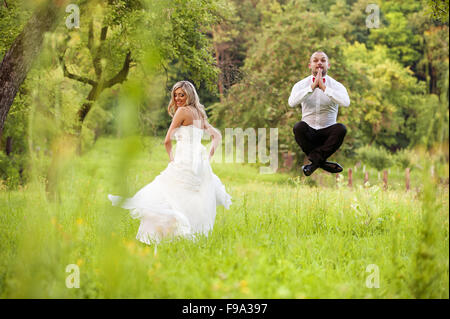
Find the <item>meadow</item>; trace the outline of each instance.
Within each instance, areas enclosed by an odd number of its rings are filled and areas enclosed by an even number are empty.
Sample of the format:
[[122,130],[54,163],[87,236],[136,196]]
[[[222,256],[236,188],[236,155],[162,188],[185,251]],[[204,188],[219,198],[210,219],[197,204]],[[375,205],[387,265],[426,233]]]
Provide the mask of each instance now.
[[[411,173],[411,191],[405,191],[403,170],[391,169],[390,188],[384,190],[375,170],[367,167],[372,177],[369,185],[362,185],[362,168],[357,169],[352,187],[348,187],[345,173],[338,183],[336,177],[319,171],[310,179],[299,176],[300,171],[261,175],[256,164],[212,163],[213,169],[225,185],[234,202],[228,211],[219,206],[214,229],[208,237],[200,237],[194,242],[184,239],[165,241],[156,246],[148,246],[135,240],[139,221],[131,218],[126,210],[112,206],[107,197],[108,193],[129,196],[154,179],[167,165],[168,161],[161,138],[133,138],[126,140],[100,138],[92,149],[81,156],[75,156],[69,148],[57,162],[48,163],[49,157],[34,154],[30,168],[33,173],[29,183],[17,190],[0,189],[0,298],[419,298],[449,298],[449,224],[448,163],[436,163],[433,177],[429,172],[432,159],[424,153],[417,157],[424,160]],[[80,288],[67,288],[67,265],[78,265],[80,278]],[[54,183],[49,186],[42,177],[43,167],[51,167]]]

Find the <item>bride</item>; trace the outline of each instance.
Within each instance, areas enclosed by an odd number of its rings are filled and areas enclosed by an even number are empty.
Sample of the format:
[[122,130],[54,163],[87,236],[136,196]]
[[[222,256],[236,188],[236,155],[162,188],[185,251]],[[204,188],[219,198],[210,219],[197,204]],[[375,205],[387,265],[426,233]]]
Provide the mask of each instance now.
[[[194,238],[196,233],[207,234],[213,229],[216,213],[216,207],[221,205],[228,209],[231,204],[231,197],[226,191],[219,178],[213,173],[209,162],[221,140],[221,133],[208,123],[206,112],[200,101],[194,86],[189,81],[180,81],[173,86],[168,111],[173,118],[165,138],[164,144],[170,160],[167,168],[150,183],[138,191],[132,198],[124,199],[119,196],[107,195],[113,205],[130,210],[131,216],[140,219],[140,225],[136,238],[145,244],[158,243],[162,238],[180,236]],[[202,145],[201,141],[204,131],[212,136],[212,145],[208,154],[206,148]],[[176,145],[175,156],[172,151],[172,138],[176,138]]]

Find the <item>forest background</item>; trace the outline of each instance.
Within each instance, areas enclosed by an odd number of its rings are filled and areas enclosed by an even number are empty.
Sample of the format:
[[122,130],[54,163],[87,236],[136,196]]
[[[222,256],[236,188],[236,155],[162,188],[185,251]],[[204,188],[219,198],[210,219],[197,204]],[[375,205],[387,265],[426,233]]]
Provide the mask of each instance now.
[[[283,154],[290,153],[298,164],[304,162],[304,156],[296,144],[292,132],[293,125],[301,119],[301,107],[290,108],[287,103],[292,86],[310,73],[307,64],[312,51],[323,50],[329,55],[331,66],[329,74],[347,87],[351,100],[350,108],[340,108],[338,120],[348,127],[347,139],[335,158],[354,163],[362,160],[380,170],[395,164],[404,168],[410,166],[414,148],[441,149],[442,162],[448,161],[448,94],[449,62],[448,1],[376,1],[379,17],[378,26],[370,25],[372,0],[308,1],[256,0],[127,1],[121,0],[93,1],[59,1],[58,22],[44,33],[41,48],[10,106],[2,105],[4,115],[0,132],[0,178],[9,189],[27,182],[27,169],[30,159],[41,154],[48,159],[41,169],[43,177],[47,178],[53,152],[61,145],[75,144],[79,154],[88,151],[100,136],[124,136],[128,134],[164,136],[171,119],[166,110],[172,84],[181,79],[191,80],[198,89],[201,101],[206,106],[211,123],[219,128],[278,128],[280,165]],[[4,58],[17,39],[27,30],[24,26],[42,9],[46,10],[55,4],[51,1],[18,1],[4,1],[0,8],[0,54],[4,68],[7,62]],[[72,11],[64,12],[64,5],[75,4],[79,7],[79,28],[69,28],[67,22]],[[133,119],[129,126],[119,118]]]

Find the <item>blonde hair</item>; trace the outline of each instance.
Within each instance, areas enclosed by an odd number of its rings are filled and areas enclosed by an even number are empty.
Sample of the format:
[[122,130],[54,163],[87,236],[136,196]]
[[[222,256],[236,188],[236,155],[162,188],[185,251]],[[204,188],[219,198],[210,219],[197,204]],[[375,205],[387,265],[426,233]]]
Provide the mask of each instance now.
[[180,81],[175,84],[172,89],[171,94],[171,99],[168,106],[168,112],[171,117],[173,117],[178,108],[175,101],[174,96],[175,91],[180,88],[184,91],[187,96],[186,102],[185,106],[190,106],[196,109],[201,116],[202,120],[207,121],[207,115],[204,106],[200,103],[198,95],[195,88],[193,84],[188,81]]

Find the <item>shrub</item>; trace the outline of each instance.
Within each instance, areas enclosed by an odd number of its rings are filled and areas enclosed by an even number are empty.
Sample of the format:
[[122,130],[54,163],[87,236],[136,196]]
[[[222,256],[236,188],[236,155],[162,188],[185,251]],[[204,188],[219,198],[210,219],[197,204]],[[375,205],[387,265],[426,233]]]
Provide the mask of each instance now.
[[395,165],[403,169],[407,169],[406,168],[411,166],[411,157],[412,155],[406,150],[401,150],[392,156]]
[[11,156],[7,156],[4,152],[0,152],[0,180],[4,180],[5,184],[8,189],[15,189],[23,183],[22,176],[21,172],[23,171],[24,161],[24,157],[15,154]]
[[362,162],[368,163],[370,166],[375,168],[380,171],[393,165],[393,158],[386,149],[368,146],[365,146],[358,149],[357,152],[358,156]]

